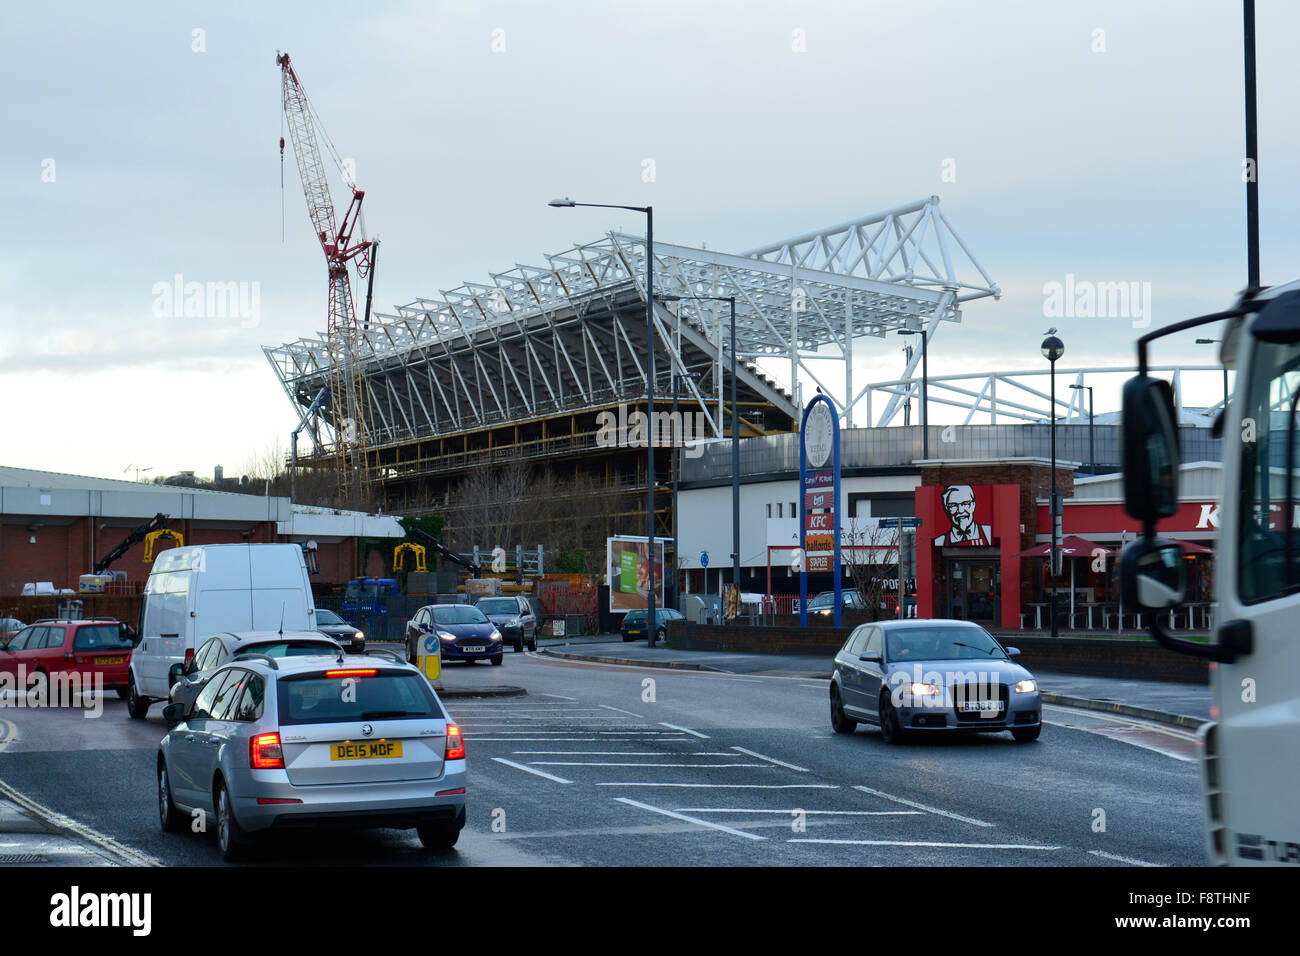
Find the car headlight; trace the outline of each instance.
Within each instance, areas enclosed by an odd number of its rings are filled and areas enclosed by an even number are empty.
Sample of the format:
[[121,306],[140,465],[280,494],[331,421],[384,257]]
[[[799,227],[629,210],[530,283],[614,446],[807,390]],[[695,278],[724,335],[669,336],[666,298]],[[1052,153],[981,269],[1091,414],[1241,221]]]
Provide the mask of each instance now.
[[354,634],[354,639],[358,639],[363,640],[365,639],[365,633],[361,631],[357,631],[355,635]]
[[1036,681],[1032,679],[1026,679],[1017,682],[1014,687],[1016,693],[1034,693],[1037,689]]
[[489,639],[494,642],[502,639],[502,636],[499,630],[495,629],[491,632]]
[[445,631],[438,631],[437,635],[441,640],[448,641],[453,641],[456,639],[456,635]]
[[937,685],[926,683],[914,682],[909,685],[911,694],[917,697],[934,696],[942,694],[942,689]]

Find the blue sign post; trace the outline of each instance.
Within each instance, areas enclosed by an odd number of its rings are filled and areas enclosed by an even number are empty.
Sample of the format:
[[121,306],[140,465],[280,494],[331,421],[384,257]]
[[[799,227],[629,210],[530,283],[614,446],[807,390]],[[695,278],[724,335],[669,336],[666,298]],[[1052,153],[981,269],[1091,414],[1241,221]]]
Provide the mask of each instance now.
[[842,625],[842,588],[840,490],[841,453],[837,411],[829,397],[819,393],[804,408],[800,432],[800,487],[801,501],[800,542],[800,626],[807,626],[807,574],[809,570],[832,572],[834,585],[834,622],[837,627]]

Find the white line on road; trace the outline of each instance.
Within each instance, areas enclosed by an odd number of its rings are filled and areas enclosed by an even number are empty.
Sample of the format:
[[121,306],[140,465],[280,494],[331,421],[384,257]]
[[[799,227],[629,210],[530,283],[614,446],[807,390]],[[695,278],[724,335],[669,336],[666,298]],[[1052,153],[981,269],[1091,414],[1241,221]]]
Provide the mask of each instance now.
[[736,768],[755,768],[766,769],[766,764],[742,763],[674,763],[620,762],[580,761],[564,762],[560,761],[530,761],[531,766],[596,766],[611,767],[686,768],[709,769]]
[[995,824],[968,817],[888,794],[878,790],[855,784],[854,789],[872,795],[921,810],[977,826],[984,827],[994,827]]
[[612,711],[636,717],[640,719],[644,719],[643,715],[638,714],[608,705],[600,704],[599,707]]
[[615,798],[619,802],[670,817],[752,840],[765,840],[765,837],[695,818],[679,813],[652,806],[627,798]]
[[572,781],[514,762],[504,758],[496,757],[491,758],[496,762],[563,784],[570,784]]
[[1087,850],[1089,854],[1110,860],[1124,863],[1135,866],[1146,867],[1158,867],[1162,865],[1138,859],[1113,854],[1098,850]]
[[911,810],[901,811],[853,811],[831,810],[806,810],[794,808],[788,810],[774,809],[703,808],[676,808],[679,812],[741,814],[766,814],[791,815],[795,813],[802,813],[808,815],[845,816],[880,816],[925,815],[920,811]]
[[811,772],[806,768],[760,754],[756,752],[737,746],[733,746],[732,749],[741,753],[799,772]]
[[539,696],[544,696],[549,697],[576,702],[578,700],[575,698],[569,697],[562,695],[548,693],[544,693]]
[[462,734],[466,740],[473,740],[477,742],[509,742],[513,743],[524,742],[546,742],[550,743],[559,742],[610,742],[592,737],[577,738],[565,737],[518,737],[482,736],[470,733]]
[[6,720],[0,719],[0,724],[5,730],[3,738],[0,738],[0,752],[3,752],[13,741],[17,739],[17,730],[16,725]]
[[625,782],[600,782],[595,786],[624,787],[666,787],[712,789],[762,789],[773,790],[796,789],[839,789],[838,785],[822,784],[790,785],[752,784],[676,783]]
[[805,843],[839,845],[872,846],[923,847],[945,848],[1023,850],[1053,851],[1060,850],[1061,846],[1018,844],[994,844],[918,841],[865,840],[812,838],[792,838],[785,841],[791,843]]
[[67,831],[77,837],[90,842],[112,854],[127,865],[156,867],[164,865],[157,858],[128,846],[85,825],[63,814],[51,809],[20,793],[0,780],[0,794],[57,829]]
[[660,722],[660,725],[675,730],[690,734],[698,738],[705,739],[711,739],[706,735],[687,728],[665,722]]

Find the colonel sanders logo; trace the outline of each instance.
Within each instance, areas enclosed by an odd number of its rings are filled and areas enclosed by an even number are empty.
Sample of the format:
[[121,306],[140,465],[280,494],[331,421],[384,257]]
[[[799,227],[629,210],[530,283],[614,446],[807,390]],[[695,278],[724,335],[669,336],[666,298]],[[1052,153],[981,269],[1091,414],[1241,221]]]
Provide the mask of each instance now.
[[934,541],[935,547],[960,546],[980,547],[993,545],[991,525],[975,524],[976,501],[973,486],[963,484],[946,486],[941,495],[944,510],[949,520],[950,526],[947,532],[936,537]]

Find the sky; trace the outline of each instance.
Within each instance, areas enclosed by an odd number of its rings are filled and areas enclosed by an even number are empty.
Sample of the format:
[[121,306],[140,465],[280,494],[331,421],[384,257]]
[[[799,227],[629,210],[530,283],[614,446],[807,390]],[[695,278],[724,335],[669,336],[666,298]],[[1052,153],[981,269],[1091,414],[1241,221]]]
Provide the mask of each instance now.
[[[232,476],[287,439],[298,419],[261,350],[323,329],[327,287],[322,252],[311,234],[291,145],[281,169],[280,77],[274,54],[287,50],[335,146],[356,168],[370,234],[383,240],[374,293],[378,312],[598,238],[607,230],[642,231],[639,214],[547,208],[551,197],[654,206],[657,239],[735,252],[933,195],[1004,295],[972,304],[931,342],[930,375],[1039,367],[1041,334],[1054,325],[1067,348],[1062,367],[1132,365],[1137,334],[1131,318],[1047,317],[1045,286],[1066,281],[1149,283],[1151,328],[1228,306],[1246,282],[1241,14],[1237,0],[1062,3],[937,0],[463,2],[436,3],[7,3],[0,31],[0,85],[7,93],[0,135],[0,353],[1,461],[7,465],[119,478],[223,469]],[[1288,222],[1300,209],[1293,50],[1300,5],[1263,0],[1257,3],[1262,279],[1274,285],[1300,273],[1300,238]],[[177,282],[232,285],[244,306],[187,316],[171,296]],[[899,377],[901,342],[870,342],[856,351],[855,384]],[[1187,333],[1157,346],[1156,362],[1211,364],[1218,356]],[[1216,371],[1185,380],[1188,401],[1216,402],[1222,379]],[[1117,408],[1119,380],[1095,393],[1097,413]]]

